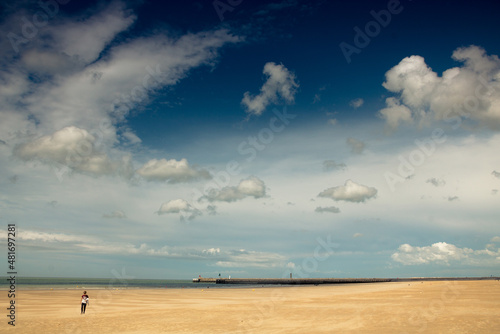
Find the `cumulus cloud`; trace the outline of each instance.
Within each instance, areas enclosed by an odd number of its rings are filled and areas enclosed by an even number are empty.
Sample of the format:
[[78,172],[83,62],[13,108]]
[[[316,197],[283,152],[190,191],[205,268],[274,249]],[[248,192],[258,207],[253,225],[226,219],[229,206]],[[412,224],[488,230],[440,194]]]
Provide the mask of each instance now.
[[495,170],[494,171],[493,170],[491,174],[495,177],[498,178],[500,178],[500,172],[499,172]]
[[228,202],[232,202],[243,199],[247,197],[261,198],[266,196],[266,187],[263,181],[258,178],[254,176],[248,178],[240,181],[239,185],[232,187],[225,187],[221,189],[211,189],[206,196],[202,197],[206,199],[211,202],[218,201]]
[[393,97],[386,98],[386,103],[387,107],[379,111],[379,116],[386,120],[388,126],[392,129],[394,129],[398,127],[400,123],[404,122],[409,123],[413,122],[412,113],[410,109],[406,106],[401,104],[401,103],[398,99]]
[[391,256],[394,261],[399,262],[405,265],[414,265],[434,263],[444,264],[448,264],[452,261],[460,261],[466,264],[479,264],[484,261],[500,260],[500,249],[492,249],[491,245],[483,250],[475,250],[468,248],[460,248],[445,242],[437,242],[430,246],[416,247],[406,244],[401,245],[395,253]]
[[209,248],[211,249],[206,249],[202,251],[203,254],[212,255],[216,255],[221,253],[220,248]]
[[377,193],[377,189],[363,185],[357,183],[351,180],[347,180],[344,185],[335,187],[329,188],[320,193],[318,197],[330,198],[336,201],[341,201],[358,202],[356,203],[364,202],[369,199],[376,197]]
[[443,120],[450,123],[454,126],[459,126],[462,122],[461,118],[469,118],[479,124],[496,130],[500,130],[500,59],[495,55],[487,55],[485,50],[473,45],[468,47],[458,48],[452,54],[453,59],[462,63],[462,66],[452,68],[445,70],[441,77],[426,64],[424,58],[416,55],[405,58],[386,73],[386,79],[383,85],[389,92],[397,93],[398,97],[391,97],[386,100],[387,107],[378,113],[385,120],[390,127],[396,128],[400,122],[415,122],[422,126],[428,124],[434,120]]
[[267,62],[264,67],[263,73],[267,76],[267,80],[261,88],[259,94],[255,96],[251,96],[250,92],[245,92],[241,103],[245,106],[248,113],[254,115],[261,115],[270,103],[276,103],[280,102],[280,99],[289,104],[293,103],[298,86],[299,87],[294,74],[287,69],[284,65],[280,64],[278,65],[273,62]]
[[162,204],[158,212],[158,214],[174,213],[180,213],[178,212],[189,210],[190,206],[190,204],[186,201],[182,199],[177,199],[175,200],[171,200]]
[[77,171],[100,175],[110,174],[116,170],[117,165],[111,161],[107,155],[96,149],[96,138],[85,130],[72,126],[70,126],[55,132],[51,135],[43,136],[34,140],[17,146],[14,152],[16,156],[24,160],[32,160],[36,159],[48,163],[57,163],[63,165],[68,166]]
[[337,163],[336,161],[332,160],[325,160],[323,163],[323,167],[324,171],[343,170],[345,170],[347,167],[348,166],[344,163]]
[[346,140],[346,144],[351,148],[351,152],[356,154],[360,154],[364,151],[365,147],[366,146],[364,142],[354,138],[349,138]]
[[169,160],[163,159],[159,160],[153,159],[144,164],[144,165],[135,172],[148,181],[163,181],[171,183],[176,183],[193,181],[203,179],[210,179],[211,177],[209,172],[203,169],[194,168],[189,165],[186,159],[182,159],[178,161],[174,159]]
[[429,183],[435,186],[436,187],[444,186],[447,183],[444,180],[435,178],[430,178],[426,180],[426,183]]
[[122,211],[120,210],[116,210],[118,211],[114,211],[111,213],[107,214],[103,214],[103,218],[116,218],[120,219],[127,218],[126,214]]
[[496,236],[492,238],[491,241],[492,242],[499,242],[500,244],[500,237],[498,236]]
[[353,238],[358,238],[363,236],[363,234],[361,233],[355,233],[353,236]]
[[186,219],[191,220],[202,214],[202,212],[194,207],[183,199],[174,199],[176,200],[171,200],[162,204],[157,212],[158,215],[169,214],[180,214],[180,219],[182,220]]
[[333,213],[340,213],[340,209],[334,206],[330,206],[332,207],[317,207],[315,210],[315,212],[322,213],[326,212]]
[[349,103],[349,104],[352,108],[356,109],[360,107],[364,104],[364,100],[361,98],[356,98],[358,99],[351,100]]

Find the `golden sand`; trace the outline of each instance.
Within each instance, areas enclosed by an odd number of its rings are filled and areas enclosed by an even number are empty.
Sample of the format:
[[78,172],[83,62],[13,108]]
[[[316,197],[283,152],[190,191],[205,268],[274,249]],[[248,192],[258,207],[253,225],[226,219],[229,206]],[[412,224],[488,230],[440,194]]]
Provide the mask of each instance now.
[[204,285],[196,289],[150,289],[86,290],[91,299],[86,315],[80,315],[80,290],[20,290],[16,297],[16,328],[7,324],[6,299],[2,298],[3,319],[0,328],[1,333],[244,333],[500,333],[500,281],[443,281],[437,282],[385,283],[307,286],[272,288],[232,288],[226,289],[208,288]]

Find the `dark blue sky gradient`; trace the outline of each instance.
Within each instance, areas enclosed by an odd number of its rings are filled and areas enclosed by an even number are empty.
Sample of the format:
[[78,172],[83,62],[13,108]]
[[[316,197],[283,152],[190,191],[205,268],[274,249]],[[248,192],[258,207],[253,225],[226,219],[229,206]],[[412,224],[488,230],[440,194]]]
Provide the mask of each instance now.
[[[489,1],[472,2],[468,1],[400,1],[400,14],[392,15],[388,27],[383,27],[358,54],[353,54],[351,64],[347,63],[339,46],[342,41],[354,45],[355,26],[364,30],[367,23],[374,20],[370,13],[387,9],[388,1],[303,1],[278,13],[272,11],[267,15],[255,15],[270,3],[263,1],[244,1],[231,12],[224,12],[224,21],[220,22],[212,4],[187,1],[181,3],[161,3],[147,2],[139,7],[139,19],[131,33],[144,34],[163,25],[173,31],[193,33],[223,25],[236,33],[243,33],[247,41],[225,48],[215,68],[205,67],[194,69],[196,73],[182,80],[176,87],[159,92],[153,105],[148,106],[148,113],[140,113],[129,122],[147,145],[154,146],[175,137],[179,133],[189,133],[196,137],[196,133],[247,128],[245,110],[240,104],[243,94],[251,87],[257,87],[249,92],[256,95],[265,78],[261,72],[263,64],[270,61],[283,64],[295,73],[300,83],[300,93],[293,108],[296,112],[307,114],[308,120],[324,121],[326,112],[337,112],[337,119],[375,117],[372,109],[362,107],[354,113],[347,106],[349,101],[362,96],[364,100],[383,105],[382,97],[386,92],[382,85],[385,72],[405,57],[415,55],[424,57],[428,65],[439,74],[444,70],[460,64],[451,59],[451,54],[457,47],[475,44],[483,47],[492,55],[500,51],[495,31],[499,31],[496,16],[500,7],[498,3]],[[313,104],[315,94],[321,94],[321,100]]]

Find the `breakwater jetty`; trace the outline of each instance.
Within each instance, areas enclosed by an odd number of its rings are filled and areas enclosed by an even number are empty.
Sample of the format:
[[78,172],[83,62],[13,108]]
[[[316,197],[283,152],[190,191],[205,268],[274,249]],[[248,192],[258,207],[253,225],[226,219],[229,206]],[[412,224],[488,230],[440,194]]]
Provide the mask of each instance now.
[[194,283],[236,284],[253,285],[305,285],[336,284],[370,283],[387,282],[400,282],[423,281],[449,281],[496,280],[500,280],[500,277],[421,277],[399,278],[207,278],[200,277],[192,279]]

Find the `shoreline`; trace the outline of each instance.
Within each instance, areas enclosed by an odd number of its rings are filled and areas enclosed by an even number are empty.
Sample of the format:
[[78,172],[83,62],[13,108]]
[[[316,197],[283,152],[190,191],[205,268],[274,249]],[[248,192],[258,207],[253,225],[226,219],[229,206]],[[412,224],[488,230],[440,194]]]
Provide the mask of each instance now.
[[[246,278],[218,279],[208,278],[204,278],[200,281],[194,281],[190,282],[186,280],[184,285],[178,286],[173,285],[157,286],[130,286],[94,285],[90,284],[79,286],[63,286],[55,284],[26,284],[18,283],[16,286],[18,292],[27,291],[76,291],[88,289],[89,290],[105,290],[109,291],[134,290],[186,290],[207,289],[211,288],[219,290],[250,289],[277,288],[315,286],[335,286],[366,285],[386,283],[429,282],[490,281],[500,281],[500,277],[413,277],[409,278],[390,278],[352,279],[348,278],[330,279],[316,278],[298,279]],[[6,286],[0,286],[0,291],[8,291],[10,287]]]

